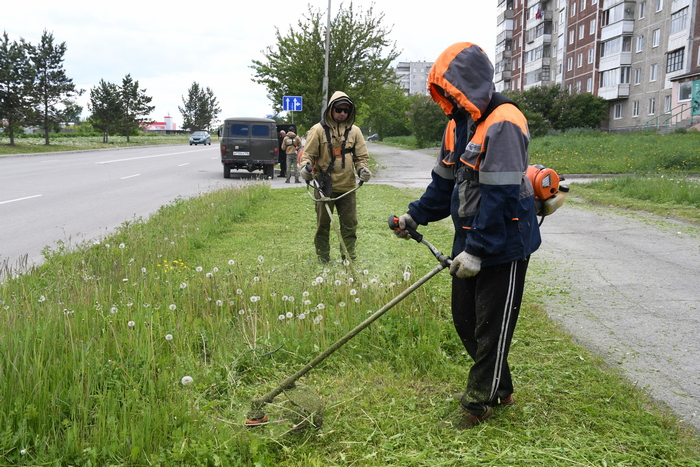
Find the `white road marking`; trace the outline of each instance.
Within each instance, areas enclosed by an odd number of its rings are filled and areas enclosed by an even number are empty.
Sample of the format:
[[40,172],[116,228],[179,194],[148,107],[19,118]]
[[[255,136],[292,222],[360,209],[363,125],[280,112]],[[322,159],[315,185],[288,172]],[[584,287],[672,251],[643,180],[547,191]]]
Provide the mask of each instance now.
[[179,164],[178,167],[180,167],[185,166],[191,164],[189,163],[182,163],[184,164]]
[[123,180],[136,177],[140,176],[142,174],[135,174],[133,175],[122,177],[119,179]]
[[0,201],[0,204],[4,204],[13,202],[25,200],[39,197],[44,196],[41,194],[36,194],[38,195],[34,195],[20,198],[4,201]]
[[98,162],[95,162],[96,165],[101,165],[119,162],[146,159],[164,157],[188,153],[193,152],[200,152],[204,150],[202,149],[198,150],[185,151],[176,153],[163,154],[147,156],[143,156],[131,158],[118,159]]

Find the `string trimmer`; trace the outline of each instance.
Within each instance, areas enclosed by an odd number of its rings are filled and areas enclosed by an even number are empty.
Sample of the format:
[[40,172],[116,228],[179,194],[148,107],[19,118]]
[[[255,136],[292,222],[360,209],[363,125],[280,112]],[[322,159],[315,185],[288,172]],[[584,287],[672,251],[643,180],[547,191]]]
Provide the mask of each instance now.
[[[420,234],[414,229],[407,226],[406,230],[414,240],[427,246],[439,262],[437,266],[382,307],[298,371],[282,381],[278,387],[251,403],[251,408],[246,417],[246,426],[253,427],[265,425],[268,421],[264,408],[280,394],[284,392],[295,406],[295,410],[303,420],[294,427],[299,428],[312,425],[317,427],[321,425],[323,420],[323,405],[318,395],[306,388],[298,389],[295,384],[298,380],[385,313],[442,270],[449,266],[451,259],[441,253]],[[391,215],[388,220],[389,226],[392,230],[399,230],[398,217]]]

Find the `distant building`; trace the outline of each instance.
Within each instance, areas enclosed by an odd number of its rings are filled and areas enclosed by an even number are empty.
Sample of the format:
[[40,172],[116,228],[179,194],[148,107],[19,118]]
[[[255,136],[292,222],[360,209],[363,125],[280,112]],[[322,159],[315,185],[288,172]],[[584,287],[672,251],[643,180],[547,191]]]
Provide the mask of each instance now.
[[172,130],[177,130],[177,125],[173,121],[171,116],[165,116],[163,122],[154,122],[144,126],[144,129],[148,131],[154,131],[161,130],[159,131]]
[[418,61],[416,62],[399,62],[395,70],[397,76],[398,76],[400,85],[406,95],[417,94],[428,95],[427,78],[434,62]]
[[700,25],[697,0],[529,0],[498,0],[495,90],[525,90],[531,87],[559,84],[570,92],[588,92],[608,100],[609,106],[607,129],[613,131],[627,131],[648,128],[672,129],[677,125],[687,127],[700,121]]

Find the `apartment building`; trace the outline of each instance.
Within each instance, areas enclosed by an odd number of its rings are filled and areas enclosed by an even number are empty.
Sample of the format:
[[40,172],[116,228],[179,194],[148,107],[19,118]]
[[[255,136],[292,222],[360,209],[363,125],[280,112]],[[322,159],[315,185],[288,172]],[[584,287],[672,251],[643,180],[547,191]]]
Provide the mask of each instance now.
[[609,101],[609,119],[604,126],[612,131],[631,131],[651,125],[676,124],[690,125],[692,116],[700,123],[700,30],[697,0],[498,0],[495,81],[497,90],[524,90],[534,86],[560,84],[571,92],[590,92]]
[[428,95],[427,81],[430,70],[434,62],[420,61],[416,62],[399,62],[396,67],[395,71],[398,77],[401,88],[404,89],[406,95],[419,94]]

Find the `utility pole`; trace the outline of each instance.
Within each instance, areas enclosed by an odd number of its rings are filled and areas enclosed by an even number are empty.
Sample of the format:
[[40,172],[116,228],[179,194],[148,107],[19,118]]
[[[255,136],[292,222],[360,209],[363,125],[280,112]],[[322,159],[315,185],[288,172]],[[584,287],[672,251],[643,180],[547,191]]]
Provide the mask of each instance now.
[[331,4],[331,0],[328,0],[327,25],[326,35],[325,52],[325,57],[324,74],[322,87],[323,99],[322,97],[321,120],[323,121],[324,117],[324,113],[328,102],[328,92],[329,80],[328,76],[329,60],[330,27]]

